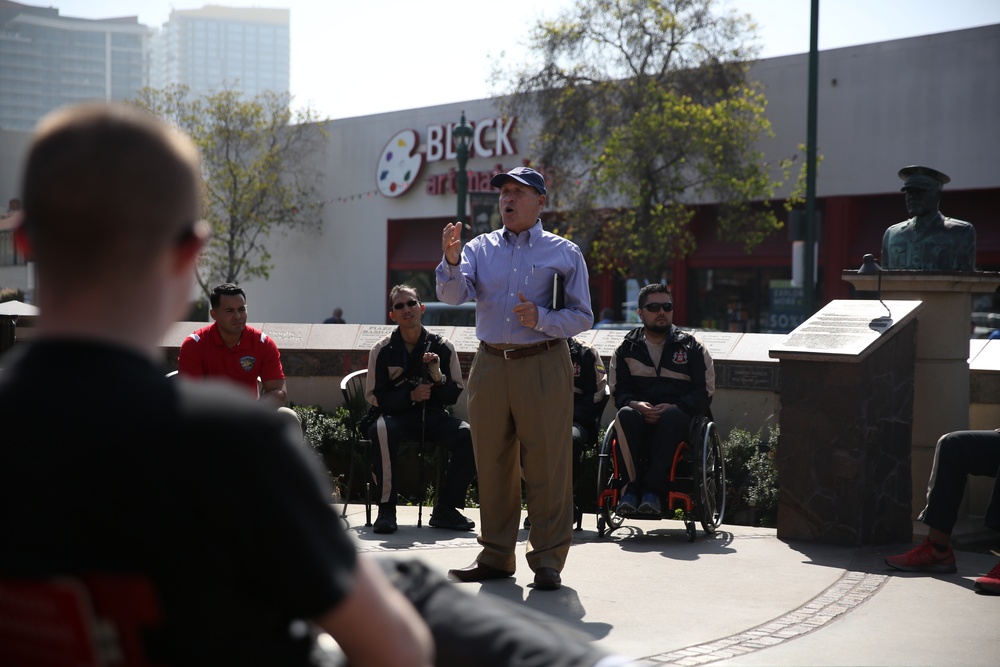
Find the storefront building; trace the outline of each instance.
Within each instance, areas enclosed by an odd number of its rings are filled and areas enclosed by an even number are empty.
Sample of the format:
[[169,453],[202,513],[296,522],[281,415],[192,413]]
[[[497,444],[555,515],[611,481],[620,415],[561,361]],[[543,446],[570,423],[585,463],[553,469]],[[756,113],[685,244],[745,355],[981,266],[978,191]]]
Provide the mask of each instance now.
[[[883,230],[907,217],[898,169],[918,163],[946,172],[952,180],[944,189],[940,208],[944,215],[973,222],[978,235],[977,268],[1000,271],[1000,76],[1000,24],[972,29],[819,52],[819,72],[817,209],[823,219],[817,234],[817,306],[850,295],[850,286],[841,280],[841,271],[860,266],[864,254],[880,255]],[[531,118],[506,118],[495,101],[486,99],[327,122],[315,168],[322,174],[318,197],[323,205],[321,229],[274,235],[267,242],[275,263],[269,279],[246,282],[253,322],[321,322],[338,306],[349,323],[386,323],[388,288],[401,281],[416,284],[425,300],[433,300],[433,271],[441,257],[441,229],[456,217],[456,158],[451,132],[463,113],[475,130],[468,165],[471,219],[477,232],[498,226],[497,193],[487,185],[493,173],[536,161],[531,148],[536,129]],[[674,259],[668,274],[678,304],[676,322],[683,326],[746,332],[789,331],[799,319],[796,292],[788,287],[793,275],[792,242],[784,229],[747,253],[741,245],[717,239],[712,202],[699,202],[695,218],[696,250],[688,257]],[[751,68],[751,78],[762,83],[774,134],[758,144],[770,165],[797,154],[806,137],[807,54],[760,60]],[[591,272],[594,314],[611,307],[620,319],[630,291],[626,279]],[[1000,310],[989,294],[975,310]]]

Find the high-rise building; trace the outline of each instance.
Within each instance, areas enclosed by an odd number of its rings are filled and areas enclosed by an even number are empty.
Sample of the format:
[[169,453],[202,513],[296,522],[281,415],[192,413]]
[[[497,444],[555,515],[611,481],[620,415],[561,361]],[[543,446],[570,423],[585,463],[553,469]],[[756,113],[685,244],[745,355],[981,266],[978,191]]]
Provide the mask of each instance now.
[[146,83],[149,28],[138,23],[137,16],[94,20],[60,16],[58,8],[31,6],[5,0],[0,0],[0,128],[30,130],[45,113],[60,106],[90,100],[117,100],[132,97]]
[[157,89],[173,84],[184,84],[197,96],[227,88],[241,91],[249,97],[266,90],[282,93],[288,92],[290,74],[289,9],[232,8],[209,5],[196,10],[173,10],[161,33],[153,39],[150,85]]

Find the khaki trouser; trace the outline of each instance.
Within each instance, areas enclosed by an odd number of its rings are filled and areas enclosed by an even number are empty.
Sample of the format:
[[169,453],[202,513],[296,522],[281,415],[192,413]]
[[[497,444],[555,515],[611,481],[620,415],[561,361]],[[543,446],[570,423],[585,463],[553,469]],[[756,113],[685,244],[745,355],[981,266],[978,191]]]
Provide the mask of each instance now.
[[572,539],[572,497],[571,493],[573,376],[567,345],[563,342],[540,354],[520,359],[508,360],[479,350],[475,357],[468,381],[468,404],[479,483],[481,530],[478,540],[482,548],[478,561],[506,571],[515,571],[515,549],[520,520],[521,476],[523,470],[531,526],[528,538],[527,561],[533,571],[546,566],[562,571]]

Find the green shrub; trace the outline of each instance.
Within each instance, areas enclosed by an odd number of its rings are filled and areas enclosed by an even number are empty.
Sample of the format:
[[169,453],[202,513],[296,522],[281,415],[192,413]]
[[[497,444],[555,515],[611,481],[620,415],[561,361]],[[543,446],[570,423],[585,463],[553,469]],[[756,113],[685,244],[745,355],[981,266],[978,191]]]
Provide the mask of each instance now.
[[726,487],[726,522],[731,523],[747,523],[751,525],[772,526],[776,524],[777,507],[779,484],[775,456],[780,428],[769,426],[766,439],[761,430],[754,434],[742,429],[733,429],[729,437],[723,444],[727,480]]
[[333,412],[328,412],[319,406],[299,406],[292,404],[291,407],[299,417],[302,423],[304,442],[313,450],[329,476],[334,481],[338,495],[345,492],[346,476],[351,456],[352,435],[349,427],[348,412],[345,408],[339,407]]
[[305,441],[312,447],[318,451],[325,447],[333,447],[352,441],[347,421],[348,411],[342,407],[338,407],[333,413],[329,413],[319,406],[298,406],[293,405],[292,409],[296,412],[302,421]]

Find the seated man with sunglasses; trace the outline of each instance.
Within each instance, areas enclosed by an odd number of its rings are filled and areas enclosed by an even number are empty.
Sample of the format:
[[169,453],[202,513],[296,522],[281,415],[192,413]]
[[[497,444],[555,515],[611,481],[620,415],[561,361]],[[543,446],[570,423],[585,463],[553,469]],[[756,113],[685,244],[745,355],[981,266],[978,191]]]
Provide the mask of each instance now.
[[662,284],[651,284],[642,288],[638,297],[638,314],[643,326],[629,332],[613,354],[608,383],[618,411],[615,420],[622,458],[629,481],[617,510],[619,514],[661,514],[661,499],[666,495],[674,453],[679,443],[688,437],[692,418],[706,413],[715,384],[714,364],[708,351],[692,335],[673,326],[673,301],[669,286]]
[[476,524],[459,512],[465,504],[466,490],[476,471],[469,424],[446,412],[446,406],[454,404],[464,388],[460,364],[454,347],[449,340],[427,331],[421,323],[424,308],[414,287],[399,284],[390,291],[391,309],[388,316],[399,325],[397,329],[374,345],[370,352],[366,386],[366,399],[381,413],[368,431],[373,445],[373,459],[379,507],[373,529],[376,534],[396,532],[396,456],[402,440],[437,442],[453,450],[442,487],[435,492],[436,502],[429,523],[431,527],[465,531],[473,530]]

